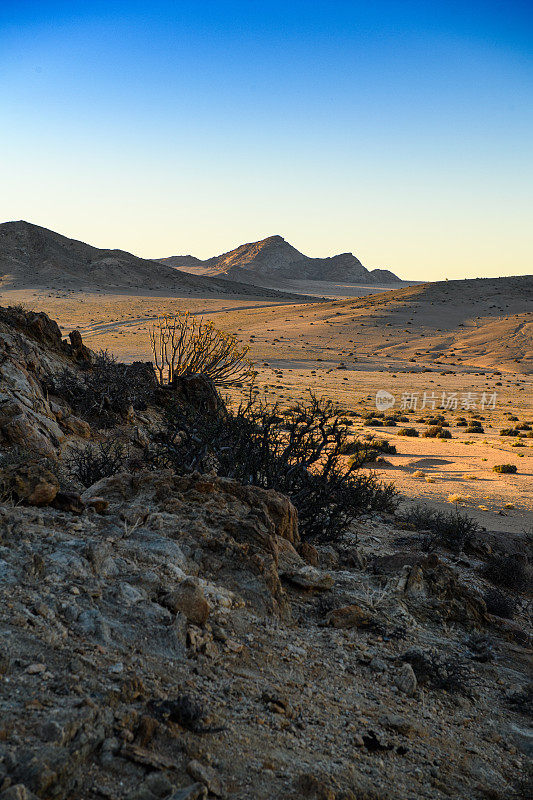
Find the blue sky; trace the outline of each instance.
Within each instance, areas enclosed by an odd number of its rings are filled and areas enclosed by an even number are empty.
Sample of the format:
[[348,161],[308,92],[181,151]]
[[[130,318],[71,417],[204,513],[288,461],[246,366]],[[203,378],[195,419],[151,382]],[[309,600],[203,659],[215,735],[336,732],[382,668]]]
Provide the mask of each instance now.
[[75,2],[32,2],[4,0],[0,5],[0,220],[23,218],[102,247],[119,247],[150,258],[184,252],[204,257],[277,233],[306,253],[318,257],[351,250],[369,267],[386,267],[412,280],[532,273],[533,229],[533,5],[525,2],[303,2]]

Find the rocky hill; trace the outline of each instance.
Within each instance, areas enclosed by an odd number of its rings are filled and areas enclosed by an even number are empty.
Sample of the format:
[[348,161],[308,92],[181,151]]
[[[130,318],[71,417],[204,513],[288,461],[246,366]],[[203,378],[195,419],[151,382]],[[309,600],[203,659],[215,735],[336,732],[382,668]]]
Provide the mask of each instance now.
[[385,283],[397,283],[401,280],[390,271],[381,269],[367,270],[351,252],[325,258],[311,258],[303,254],[287,242],[280,236],[276,235],[257,242],[244,244],[227,253],[202,261],[190,256],[174,256],[160,260],[160,262],[184,271],[192,272],[199,275],[224,276],[239,280],[249,280],[274,277],[286,279],[331,281],[374,284]]
[[[282,494],[218,475],[216,462],[151,469],[143,457],[173,405],[199,414],[205,425],[225,424],[227,413],[210,382],[197,375],[168,391],[158,387],[150,364],[120,365],[92,354],[75,331],[64,341],[56,324],[43,314],[0,308],[0,800],[98,800],[194,800],[200,798],[324,800],[493,799],[531,796],[525,764],[533,746],[528,722],[533,694],[529,679],[531,632],[526,610],[532,587],[526,538],[479,532],[468,537],[462,553],[403,523],[394,513],[362,513],[354,524],[329,541],[304,537],[294,505]],[[515,588],[516,621],[488,613],[484,597],[496,564]]]
[[189,275],[158,262],[139,258],[125,251],[101,249],[66,237],[45,228],[23,221],[0,223],[0,289],[19,289],[27,287],[46,287],[92,291],[97,289],[109,292],[126,290],[133,293],[150,291],[165,292],[170,294],[207,296],[234,295],[269,297],[281,299],[301,299],[298,295],[277,292],[269,288],[253,289],[248,284],[216,278]]

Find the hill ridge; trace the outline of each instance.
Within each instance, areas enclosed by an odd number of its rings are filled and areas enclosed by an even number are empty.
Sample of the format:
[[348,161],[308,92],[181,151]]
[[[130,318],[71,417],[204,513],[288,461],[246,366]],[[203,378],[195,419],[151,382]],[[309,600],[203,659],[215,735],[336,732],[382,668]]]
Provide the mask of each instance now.
[[386,282],[392,283],[401,282],[400,278],[388,270],[380,269],[368,270],[352,252],[346,252],[322,258],[309,257],[300,252],[281,236],[277,234],[254,242],[247,242],[229,251],[202,261],[190,256],[183,257],[175,256],[159,259],[159,262],[183,271],[200,275],[219,276],[248,280],[252,277],[313,280],[351,282],[358,282],[372,284]]
[[275,289],[251,286],[250,282],[240,283],[221,276],[192,275],[161,262],[142,258],[120,249],[99,248],[24,220],[0,222],[0,289],[10,289],[34,286],[44,286],[65,289],[119,291],[167,291],[171,293],[190,293],[243,295],[247,297],[254,293],[261,296],[281,300],[304,300],[303,296],[289,292],[279,292]]

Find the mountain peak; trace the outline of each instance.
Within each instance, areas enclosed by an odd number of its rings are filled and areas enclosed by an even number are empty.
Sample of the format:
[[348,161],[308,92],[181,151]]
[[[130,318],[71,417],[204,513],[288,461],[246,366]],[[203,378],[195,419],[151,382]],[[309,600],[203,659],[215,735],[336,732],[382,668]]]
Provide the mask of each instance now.
[[347,252],[323,258],[312,258],[301,253],[278,233],[258,241],[245,243],[230,251],[202,262],[194,259],[190,256],[182,257],[175,256],[162,260],[164,263],[186,271],[213,276],[224,276],[242,281],[255,281],[261,278],[273,278],[349,282],[375,283],[384,282],[385,274],[388,282],[400,282],[399,278],[390,272],[384,271],[370,272],[353,253]]

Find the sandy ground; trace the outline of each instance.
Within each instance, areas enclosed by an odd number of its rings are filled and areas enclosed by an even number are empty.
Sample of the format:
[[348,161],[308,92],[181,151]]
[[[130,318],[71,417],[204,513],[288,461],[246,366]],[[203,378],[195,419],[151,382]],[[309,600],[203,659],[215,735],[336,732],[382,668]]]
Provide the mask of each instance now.
[[[166,297],[68,293],[61,296],[38,289],[0,293],[0,306],[22,302],[55,318],[66,332],[79,327],[87,345],[93,349],[107,349],[124,361],[150,359],[148,329],[160,315],[186,309],[214,319],[221,328],[237,333],[258,365],[257,385],[272,400],[287,404],[312,389],[337,401],[346,409],[362,413],[376,408],[376,391],[385,390],[395,398],[394,411],[402,411],[411,420],[394,427],[368,427],[360,417],[353,417],[353,435],[374,434],[396,445],[397,455],[385,455],[386,463],[375,465],[384,479],[393,480],[408,502],[422,501],[440,507],[460,506],[475,514],[488,530],[533,531],[533,438],[518,439],[499,435],[500,429],[533,422],[533,314],[520,286],[511,287],[507,297],[491,292],[490,282],[482,282],[482,291],[450,298],[425,293],[417,286],[379,295],[302,305],[240,300]],[[397,435],[402,426],[414,427],[422,433],[428,426],[419,419],[434,413],[445,413],[453,439],[409,438]],[[454,425],[459,416],[469,418],[480,413],[484,432],[476,435]],[[491,470],[494,464],[516,463],[517,475],[498,475]],[[458,408],[442,411],[441,404],[455,392]],[[509,415],[518,417],[519,422],[510,422]]]

